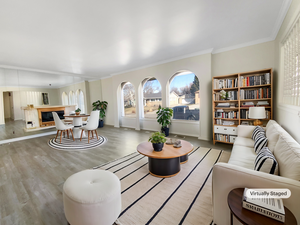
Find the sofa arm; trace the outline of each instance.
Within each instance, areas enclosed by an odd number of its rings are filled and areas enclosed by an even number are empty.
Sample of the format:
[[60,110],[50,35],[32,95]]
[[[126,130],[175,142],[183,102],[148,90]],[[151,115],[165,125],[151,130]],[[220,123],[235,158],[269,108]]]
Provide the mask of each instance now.
[[228,195],[231,190],[237,188],[288,188],[291,192],[291,197],[287,199],[283,199],[284,204],[294,215],[300,224],[300,200],[300,182],[298,181],[287,178],[248,169],[238,166],[226,163],[217,163],[213,169],[212,181],[213,201],[213,216],[214,224],[221,225],[230,225],[230,211],[228,207],[227,198]]
[[251,138],[253,131],[255,127],[256,126],[246,125],[239,125],[238,128],[238,137]]

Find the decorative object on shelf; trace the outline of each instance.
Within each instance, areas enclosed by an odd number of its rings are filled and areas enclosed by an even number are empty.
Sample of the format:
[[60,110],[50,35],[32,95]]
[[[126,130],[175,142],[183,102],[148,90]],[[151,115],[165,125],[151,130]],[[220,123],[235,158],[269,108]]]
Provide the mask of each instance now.
[[173,147],[178,148],[182,147],[181,142],[182,141],[178,140],[176,142],[175,140]]
[[99,101],[96,101],[92,103],[93,109],[93,111],[99,110],[99,123],[98,128],[103,127],[104,125],[104,119],[106,115],[106,111],[108,103],[109,102],[103,101],[97,100]]
[[222,90],[220,92],[220,96],[222,100],[225,100],[227,98],[227,94],[226,91]]
[[164,133],[156,132],[152,134],[148,141],[151,142],[154,149],[154,151],[162,151],[164,144],[165,143],[167,139],[166,140],[165,135]]
[[75,111],[76,116],[77,115],[80,115],[81,109],[79,108],[78,107]]
[[42,99],[43,105],[49,105],[49,98],[48,93],[42,93]]
[[255,125],[253,126],[261,126],[262,124],[262,122],[258,119],[265,119],[266,117],[265,107],[252,107],[250,108],[249,109],[249,118],[252,119],[256,119],[253,124]]
[[160,105],[157,112],[156,111],[157,117],[157,122],[162,126],[161,131],[161,132],[165,134],[166,137],[169,136],[169,127],[168,127],[171,123],[171,119],[173,115],[173,110],[170,108],[166,108],[168,107],[162,108]]

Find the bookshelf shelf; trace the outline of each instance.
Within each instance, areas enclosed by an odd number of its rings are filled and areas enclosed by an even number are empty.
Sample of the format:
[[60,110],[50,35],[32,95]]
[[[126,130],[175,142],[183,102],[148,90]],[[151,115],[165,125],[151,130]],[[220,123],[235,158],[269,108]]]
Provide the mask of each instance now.
[[[242,105],[253,101],[254,106],[259,106],[257,103],[263,104],[262,100],[266,102],[263,106],[266,110],[266,117],[269,119],[263,119],[264,125],[268,120],[273,119],[273,73],[272,69],[262,69],[264,70],[253,71],[233,74],[213,77],[212,80],[212,96],[213,102],[212,106],[213,116],[213,140],[214,144],[217,142],[232,144],[237,133],[237,129],[234,129],[236,127],[243,122],[247,122],[251,124],[254,119],[242,119],[240,117],[247,118],[250,106],[242,106]],[[229,99],[236,99],[234,100],[219,100],[222,95],[221,90],[226,91]],[[235,117],[240,119],[218,118],[216,116],[225,116],[226,118],[228,113],[228,117]],[[220,103],[226,103],[232,107],[221,107],[225,105],[216,106]],[[233,132],[226,132],[225,126],[226,127],[236,130]],[[235,123],[232,125],[223,125],[223,121],[229,121],[226,123]],[[215,134],[215,126],[221,126],[217,130]],[[220,132],[221,127],[225,127],[224,128],[224,132]],[[254,99],[243,99],[245,98],[249,98],[250,96]],[[271,96],[271,98],[267,97]]]

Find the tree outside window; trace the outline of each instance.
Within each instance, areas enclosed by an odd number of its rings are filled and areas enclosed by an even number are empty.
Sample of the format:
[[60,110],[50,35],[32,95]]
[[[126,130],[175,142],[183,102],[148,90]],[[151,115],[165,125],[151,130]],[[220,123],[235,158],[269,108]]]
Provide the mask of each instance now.
[[173,107],[173,119],[192,120],[199,120],[200,101],[199,90],[199,82],[198,77],[194,74],[190,72],[183,72],[185,73],[180,73],[174,77],[171,81],[170,85],[169,104],[172,109]]
[[156,112],[158,109],[158,107],[162,105],[162,101],[161,86],[158,80],[154,78],[150,78],[152,79],[148,79],[144,84],[143,89],[143,97],[144,117],[147,118],[156,118]]
[[122,90],[124,106],[124,116],[129,117],[136,117],[136,106],[135,91],[134,86],[130,83],[128,82],[124,84]]

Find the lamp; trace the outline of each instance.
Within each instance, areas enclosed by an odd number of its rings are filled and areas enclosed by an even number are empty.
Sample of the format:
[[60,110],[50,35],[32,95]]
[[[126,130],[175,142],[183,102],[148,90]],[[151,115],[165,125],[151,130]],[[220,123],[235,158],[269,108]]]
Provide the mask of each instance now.
[[256,119],[253,124],[256,126],[261,126],[263,122],[258,119],[262,119],[266,118],[265,107],[250,107],[249,110],[249,118],[252,119]]

